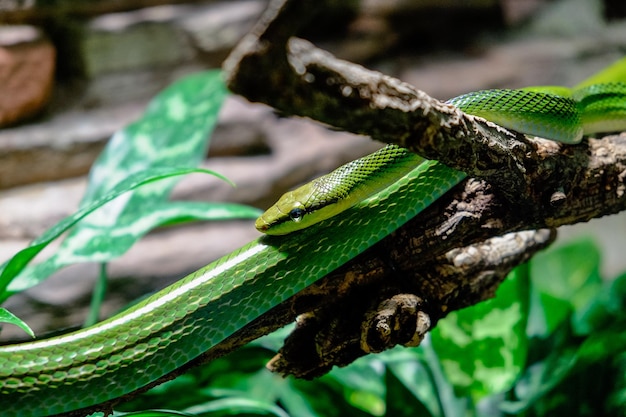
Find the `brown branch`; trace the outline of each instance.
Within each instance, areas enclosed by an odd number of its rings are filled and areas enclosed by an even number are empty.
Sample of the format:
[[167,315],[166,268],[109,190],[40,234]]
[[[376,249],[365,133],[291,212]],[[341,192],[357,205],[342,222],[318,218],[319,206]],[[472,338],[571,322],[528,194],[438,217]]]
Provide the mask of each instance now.
[[224,66],[230,88],[250,100],[263,102],[286,114],[305,116],[344,130],[368,136],[386,143],[396,143],[431,159],[436,159],[473,177],[484,179],[516,207],[526,213],[526,224],[531,228],[569,224],[621,211],[626,203],[623,178],[626,165],[623,137],[613,136],[572,146],[539,139],[527,139],[522,135],[509,132],[482,119],[466,115],[455,109],[396,79],[335,58],[306,41],[288,36],[298,27],[296,23],[304,24],[315,7],[323,7],[323,2],[303,0],[296,2],[275,1],[266,16],[229,57]]
[[[299,28],[323,1],[273,1],[267,14],[231,55],[224,65],[229,88],[251,100],[263,102],[285,114],[309,117],[343,130],[365,135],[386,143],[395,143],[469,174],[471,178],[461,184],[390,237],[312,288],[324,296],[307,296],[309,290],[292,299],[284,311],[305,313],[298,330],[270,366],[279,371],[307,377],[325,372],[334,364],[345,364],[368,351],[376,351],[398,344],[416,344],[429,328],[448,312],[489,298],[509,271],[552,241],[555,232],[536,231],[531,240],[520,243],[515,256],[503,256],[509,242],[496,238],[511,232],[555,227],[618,212],[625,209],[626,135],[607,136],[572,146],[510,132],[480,118],[467,115],[396,79],[338,59],[295,36]],[[452,268],[449,259],[468,258],[470,252],[479,257],[471,261],[486,268],[469,271]],[[371,317],[385,317],[382,328],[395,330],[371,341]],[[407,312],[420,327],[407,332],[407,326],[389,326],[390,322],[406,323]],[[373,300],[382,307],[353,307]],[[267,323],[275,323],[281,319],[278,308]],[[400,274],[401,282],[388,278]]]

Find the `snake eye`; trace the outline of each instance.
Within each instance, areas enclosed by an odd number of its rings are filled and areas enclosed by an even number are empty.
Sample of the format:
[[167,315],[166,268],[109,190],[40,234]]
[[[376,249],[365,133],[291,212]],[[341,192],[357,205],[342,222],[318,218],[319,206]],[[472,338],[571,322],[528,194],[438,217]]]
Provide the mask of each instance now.
[[301,221],[306,213],[304,209],[299,208],[295,208],[289,211],[289,217],[290,217],[292,221],[297,223]]

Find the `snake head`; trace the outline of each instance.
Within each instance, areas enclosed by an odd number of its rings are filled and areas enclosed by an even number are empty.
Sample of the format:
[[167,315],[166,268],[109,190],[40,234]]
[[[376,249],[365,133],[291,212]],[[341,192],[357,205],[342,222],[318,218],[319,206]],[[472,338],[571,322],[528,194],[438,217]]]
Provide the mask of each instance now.
[[261,232],[270,235],[285,235],[303,229],[335,215],[337,211],[337,206],[341,199],[335,198],[327,198],[327,193],[322,192],[326,184],[318,179],[286,193],[272,206],[259,217],[255,223],[255,227]]
[[308,226],[306,224],[300,227],[299,223],[303,222],[307,216],[307,209],[297,196],[298,189],[285,194],[272,206],[267,210],[256,220],[255,225],[256,229],[263,233],[270,235],[284,235]]

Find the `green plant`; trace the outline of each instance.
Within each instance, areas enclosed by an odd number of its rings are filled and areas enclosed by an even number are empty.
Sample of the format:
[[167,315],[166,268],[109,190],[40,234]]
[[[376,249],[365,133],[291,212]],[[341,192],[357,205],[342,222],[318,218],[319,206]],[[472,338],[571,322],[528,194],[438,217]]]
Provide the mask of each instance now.
[[[199,220],[219,220],[237,218],[253,218],[259,215],[258,209],[231,203],[184,201],[168,201],[169,195],[180,176],[192,173],[208,173],[227,181],[224,177],[214,172],[196,167],[205,157],[209,139],[227,91],[219,71],[209,71],[188,76],[167,88],[152,100],[141,119],[131,124],[113,136],[91,169],[88,187],[77,212],[59,222],[0,267],[0,302],[14,294],[39,283],[61,268],[77,262],[99,262],[103,264],[125,253],[134,243],[151,230],[158,227]],[[59,248],[46,260],[33,266],[28,266],[29,262],[51,242],[68,232]],[[19,325],[27,331],[27,326],[4,309],[0,309],[0,319]],[[96,319],[101,299],[99,295],[94,299],[88,325]],[[107,283],[104,273],[99,285]]]

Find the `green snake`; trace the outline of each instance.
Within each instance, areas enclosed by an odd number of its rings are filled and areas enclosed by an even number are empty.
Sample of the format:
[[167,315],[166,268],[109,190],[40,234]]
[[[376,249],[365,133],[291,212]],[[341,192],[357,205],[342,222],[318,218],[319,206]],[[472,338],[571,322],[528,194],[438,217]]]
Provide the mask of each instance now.
[[[550,86],[530,87],[515,90],[505,89],[482,90],[455,97],[447,102],[474,116],[479,116],[505,127],[530,135],[538,136],[569,144],[580,143],[582,136],[601,132],[626,130],[626,83],[611,82],[590,85],[571,90],[565,87]],[[311,226],[336,215],[357,203],[365,200],[374,195],[414,169],[423,159],[414,153],[394,145],[388,145],[380,150],[342,166],[330,173],[285,194],[257,220],[255,226],[261,232],[272,235],[285,235]]]
[[[352,162],[315,182],[286,195],[257,221],[257,228],[269,234],[289,234],[285,236],[263,236],[157,293],[129,309],[92,327],[50,339],[0,347],[0,412],[3,417],[47,416],[92,406],[127,394],[149,384],[194,359],[273,307],[295,294],[373,245],[409,220],[461,181],[466,175],[434,161],[427,161],[391,144],[372,155]],[[449,101],[468,113],[481,116],[511,129],[569,143],[579,142],[583,134],[626,129],[626,83],[602,81],[571,90],[556,87],[513,90],[489,90],[466,94]]]

